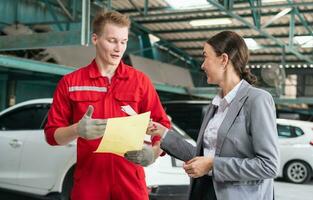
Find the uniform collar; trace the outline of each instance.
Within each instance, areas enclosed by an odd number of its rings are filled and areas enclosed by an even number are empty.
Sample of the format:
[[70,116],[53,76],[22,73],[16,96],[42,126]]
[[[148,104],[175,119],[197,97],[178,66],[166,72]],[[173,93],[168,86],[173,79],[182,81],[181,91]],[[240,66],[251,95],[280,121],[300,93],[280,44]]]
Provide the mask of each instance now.
[[[126,64],[124,64],[122,60],[121,60],[117,68],[113,77],[115,77],[121,79],[127,79],[128,77],[128,75],[126,67],[127,67]],[[102,77],[99,71],[98,66],[95,60],[95,59],[90,63],[89,68],[89,77],[92,78],[97,78]]]

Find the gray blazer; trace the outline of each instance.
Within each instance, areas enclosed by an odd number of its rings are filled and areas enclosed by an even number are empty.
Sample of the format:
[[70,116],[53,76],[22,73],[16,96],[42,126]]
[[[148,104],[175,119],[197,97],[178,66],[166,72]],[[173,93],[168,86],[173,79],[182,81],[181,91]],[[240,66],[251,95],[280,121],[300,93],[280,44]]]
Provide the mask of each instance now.
[[[275,106],[272,96],[266,91],[253,87],[244,80],[238,91],[236,96],[231,103],[227,114],[218,131],[217,143],[212,176],[215,193],[218,200],[272,200],[274,195],[273,192],[273,179],[278,175],[279,163],[278,137],[277,132]],[[197,148],[187,142],[177,137],[169,132],[162,141],[161,148],[170,154],[182,160],[187,161],[196,156],[202,155],[203,147],[203,135],[206,127],[209,121],[213,116],[215,111],[215,106],[210,105],[202,123],[197,142]],[[190,187],[189,196],[189,200],[196,200],[197,186],[196,182],[200,180],[192,178]]]

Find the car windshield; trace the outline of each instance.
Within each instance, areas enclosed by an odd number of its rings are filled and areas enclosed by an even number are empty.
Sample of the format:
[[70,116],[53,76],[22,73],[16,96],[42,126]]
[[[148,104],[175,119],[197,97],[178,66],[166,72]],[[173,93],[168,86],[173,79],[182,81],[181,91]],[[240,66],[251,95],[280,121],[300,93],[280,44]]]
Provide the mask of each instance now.
[[172,128],[175,133],[176,133],[181,137],[187,140],[193,140],[187,133],[176,125],[177,124],[172,123]]

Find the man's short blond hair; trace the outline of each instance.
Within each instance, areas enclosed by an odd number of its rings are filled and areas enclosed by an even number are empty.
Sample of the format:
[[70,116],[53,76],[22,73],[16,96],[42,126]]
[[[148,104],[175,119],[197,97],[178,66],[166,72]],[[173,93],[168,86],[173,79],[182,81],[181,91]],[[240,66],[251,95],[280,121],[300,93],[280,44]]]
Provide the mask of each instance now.
[[92,24],[93,26],[93,33],[98,34],[96,35],[101,35],[103,31],[103,27],[108,23],[109,23],[123,27],[127,27],[130,28],[130,26],[131,22],[129,17],[120,13],[116,11],[107,11],[105,12],[98,12],[94,19]]

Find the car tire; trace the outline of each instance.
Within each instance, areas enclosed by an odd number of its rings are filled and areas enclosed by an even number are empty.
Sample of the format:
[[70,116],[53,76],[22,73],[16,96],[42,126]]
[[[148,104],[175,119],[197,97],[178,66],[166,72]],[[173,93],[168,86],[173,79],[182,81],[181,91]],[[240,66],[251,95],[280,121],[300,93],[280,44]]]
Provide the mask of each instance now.
[[286,180],[293,183],[300,184],[308,182],[311,178],[312,174],[312,170],[310,166],[306,163],[302,161],[290,161],[284,168],[284,176]]
[[73,186],[73,181],[74,167],[72,167],[67,173],[64,179],[62,187],[62,191],[60,195],[60,200],[70,200],[72,188]]

